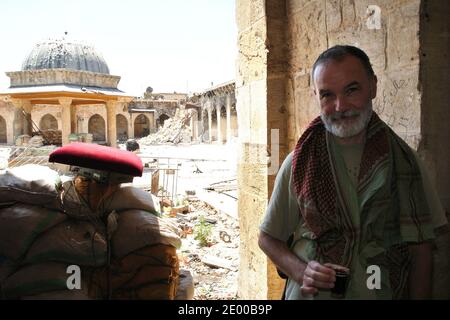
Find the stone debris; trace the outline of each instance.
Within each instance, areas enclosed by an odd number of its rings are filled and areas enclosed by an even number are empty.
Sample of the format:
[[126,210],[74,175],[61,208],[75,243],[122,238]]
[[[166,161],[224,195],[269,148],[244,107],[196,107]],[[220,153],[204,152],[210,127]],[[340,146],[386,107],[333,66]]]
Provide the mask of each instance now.
[[44,145],[44,138],[42,136],[38,135],[34,136],[28,141],[28,146],[35,147],[33,148],[38,148]]
[[48,144],[55,145],[61,145],[62,143],[62,134],[61,130],[47,129],[49,130],[43,130],[42,133],[47,141]]
[[165,120],[163,127],[159,129],[159,131],[155,133],[142,138],[137,141],[141,145],[147,145],[156,144],[171,143],[175,144],[182,143],[191,143],[192,139],[191,130],[189,126],[191,117],[193,116],[193,112],[191,109],[187,110],[183,109],[177,109],[174,117],[169,119]]
[[[204,202],[191,197],[189,201],[194,210],[186,214],[178,214],[170,219],[175,219],[183,233],[182,240],[182,246],[179,252],[181,268],[190,271],[193,277],[195,291],[194,296],[194,300],[227,300],[238,299],[237,290],[237,282],[239,263],[239,225],[237,220],[231,217],[226,214],[216,210]],[[204,221],[211,226],[211,234],[207,246],[201,247],[199,241],[195,239],[195,233],[199,223],[200,217],[204,217]]]
[[235,270],[234,269],[230,260],[220,258],[215,256],[210,255],[206,255],[201,258],[201,260],[202,262],[207,265],[211,267],[218,268],[222,268],[231,270]]

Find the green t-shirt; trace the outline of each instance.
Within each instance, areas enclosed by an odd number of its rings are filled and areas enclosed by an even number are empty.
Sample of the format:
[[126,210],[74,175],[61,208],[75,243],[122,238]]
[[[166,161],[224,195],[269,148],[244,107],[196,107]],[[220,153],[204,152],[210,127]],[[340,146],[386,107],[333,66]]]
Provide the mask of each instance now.
[[[260,226],[260,230],[279,240],[285,241],[294,233],[294,240],[291,249],[296,255],[307,261],[315,259],[315,241],[311,239],[311,234],[302,221],[291,178],[292,158],[293,153],[290,153],[283,163],[277,175],[274,188],[263,220]],[[352,204],[350,209],[354,223],[359,224],[361,202],[356,193],[360,161],[363,151],[363,144],[349,145],[340,145],[334,139],[330,139],[332,158],[337,169],[337,174],[343,196],[347,202]],[[388,278],[387,270],[381,270],[381,290],[367,290],[366,281],[368,276],[358,256],[357,256],[352,267],[352,275],[346,295],[346,299],[390,299],[391,295]],[[422,176],[423,185],[435,228],[447,223],[446,217],[435,190],[430,182],[423,163],[414,151]],[[300,290],[301,285],[289,278],[286,293],[286,299],[308,299],[301,295]],[[332,299],[329,290],[320,290],[318,295],[313,299]]]

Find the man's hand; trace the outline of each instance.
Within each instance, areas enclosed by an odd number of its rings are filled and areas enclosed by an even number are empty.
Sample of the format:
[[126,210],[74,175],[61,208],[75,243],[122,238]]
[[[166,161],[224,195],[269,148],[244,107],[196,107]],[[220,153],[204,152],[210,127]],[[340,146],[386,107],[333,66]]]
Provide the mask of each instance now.
[[316,261],[310,261],[307,265],[303,275],[303,284],[301,288],[301,292],[303,296],[310,295],[314,295],[318,293],[318,289],[329,289],[334,287],[336,279],[335,276],[335,271],[331,268],[325,266]]

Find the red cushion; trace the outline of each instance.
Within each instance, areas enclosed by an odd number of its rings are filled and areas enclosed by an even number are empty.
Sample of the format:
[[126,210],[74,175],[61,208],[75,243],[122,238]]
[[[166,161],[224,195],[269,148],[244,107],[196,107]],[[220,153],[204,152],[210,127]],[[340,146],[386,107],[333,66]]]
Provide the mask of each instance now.
[[53,151],[49,156],[49,162],[55,162],[75,166],[106,171],[119,173],[134,176],[142,176],[143,168],[142,161],[138,156],[131,152],[114,148],[88,143],[81,143],[75,142],[59,148]]

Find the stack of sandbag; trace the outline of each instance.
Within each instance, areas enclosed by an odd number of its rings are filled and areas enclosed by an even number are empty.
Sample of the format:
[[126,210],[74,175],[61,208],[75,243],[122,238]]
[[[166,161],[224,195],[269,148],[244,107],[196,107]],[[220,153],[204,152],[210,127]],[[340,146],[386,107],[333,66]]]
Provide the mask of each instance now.
[[92,279],[90,291],[115,299],[174,299],[176,295],[179,272],[179,264],[176,251],[181,245],[178,227],[165,219],[158,217],[158,208],[151,194],[133,187],[125,186],[118,189],[110,196],[99,202],[98,206],[109,212],[113,212],[108,221],[108,230],[111,240],[111,263],[109,267],[95,269]]
[[[79,194],[71,180],[61,184],[58,174],[46,167],[30,165],[10,170],[0,176],[0,293],[2,299],[171,299],[175,297],[179,270],[176,250],[181,245],[177,227],[159,217],[151,195],[141,190],[131,187],[114,187],[108,196],[100,195],[96,210],[92,210],[86,198]],[[68,290],[68,280],[72,274],[67,270],[72,264],[80,268],[80,289]]]
[[[35,165],[27,165],[9,170],[0,176],[0,293],[2,298],[15,299],[57,291],[67,291],[67,280],[68,276],[66,272],[68,265],[77,260],[78,256],[72,257],[73,246],[72,234],[67,234],[62,229],[70,227],[70,223],[64,213],[59,210],[57,187],[60,181],[58,174],[46,167]],[[61,242],[59,238],[66,238],[66,242]],[[76,292],[67,292],[68,297]],[[85,250],[86,255],[91,254]]]

